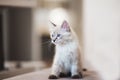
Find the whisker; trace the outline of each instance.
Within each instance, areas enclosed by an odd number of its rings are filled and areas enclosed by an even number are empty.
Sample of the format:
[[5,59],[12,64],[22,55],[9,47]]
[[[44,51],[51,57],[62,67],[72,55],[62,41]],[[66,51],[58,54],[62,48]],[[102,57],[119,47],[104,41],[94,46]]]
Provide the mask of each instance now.
[[54,46],[54,45],[51,41],[51,39],[47,41],[42,43],[41,44],[40,48],[43,49],[41,48],[46,48],[49,53],[53,53],[54,51],[53,52],[54,48],[53,50]]
[[50,52],[54,52],[51,50],[53,50],[55,46],[53,45],[55,44],[51,43],[48,45],[49,51]]
[[40,44],[42,45],[46,44],[51,43],[51,41],[50,39],[49,41],[47,41]]

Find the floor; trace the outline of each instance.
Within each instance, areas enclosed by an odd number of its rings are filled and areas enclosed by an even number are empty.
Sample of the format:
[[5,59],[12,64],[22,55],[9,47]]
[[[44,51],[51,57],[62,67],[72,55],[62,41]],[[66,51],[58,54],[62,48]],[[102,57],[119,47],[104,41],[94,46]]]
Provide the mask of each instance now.
[[1,80],[12,77],[19,75],[26,74],[31,72],[40,70],[45,68],[46,67],[48,66],[44,65],[46,64],[40,61],[28,61],[24,62],[26,61],[21,62],[17,62],[13,61],[9,62],[11,61],[6,61],[5,64],[5,70],[4,71],[0,71],[0,80]]
[[[50,69],[44,69],[44,70],[32,72],[30,73],[19,75],[11,78],[5,79],[3,80],[48,80],[48,77],[50,73]],[[95,72],[91,71],[87,71],[83,74],[85,74],[85,77],[81,80],[102,80],[99,75]],[[70,80],[72,78],[60,78],[60,80],[64,80],[62,79],[66,80]]]

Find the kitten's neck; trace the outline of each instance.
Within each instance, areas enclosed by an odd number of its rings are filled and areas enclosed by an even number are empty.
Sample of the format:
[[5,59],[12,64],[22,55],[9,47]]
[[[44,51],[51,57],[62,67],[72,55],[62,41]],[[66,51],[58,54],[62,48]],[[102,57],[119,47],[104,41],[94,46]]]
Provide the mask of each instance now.
[[57,44],[54,46],[65,47],[72,44],[73,45],[77,45],[78,43],[78,41],[73,39],[71,40],[70,40],[66,42],[59,44]]

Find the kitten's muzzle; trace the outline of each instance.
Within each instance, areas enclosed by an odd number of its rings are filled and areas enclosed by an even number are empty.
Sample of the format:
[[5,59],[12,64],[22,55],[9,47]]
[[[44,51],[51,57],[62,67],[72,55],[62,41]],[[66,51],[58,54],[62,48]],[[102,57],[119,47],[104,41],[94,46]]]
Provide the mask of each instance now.
[[52,41],[55,42],[57,38],[56,38]]
[[53,40],[54,43],[56,40]]

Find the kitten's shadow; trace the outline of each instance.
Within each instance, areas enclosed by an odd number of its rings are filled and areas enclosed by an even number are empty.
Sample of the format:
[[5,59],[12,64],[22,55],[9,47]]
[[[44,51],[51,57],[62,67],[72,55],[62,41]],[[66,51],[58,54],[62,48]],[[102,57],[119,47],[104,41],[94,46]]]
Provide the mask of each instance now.
[[[59,79],[62,80],[103,80],[99,74],[97,72],[93,71],[86,71],[85,70],[83,79],[71,79],[71,77],[61,78]],[[56,80],[58,79],[53,79]]]
[[93,71],[88,71],[84,72],[84,74],[85,75],[83,79],[84,80],[103,80],[99,74],[97,72]]

